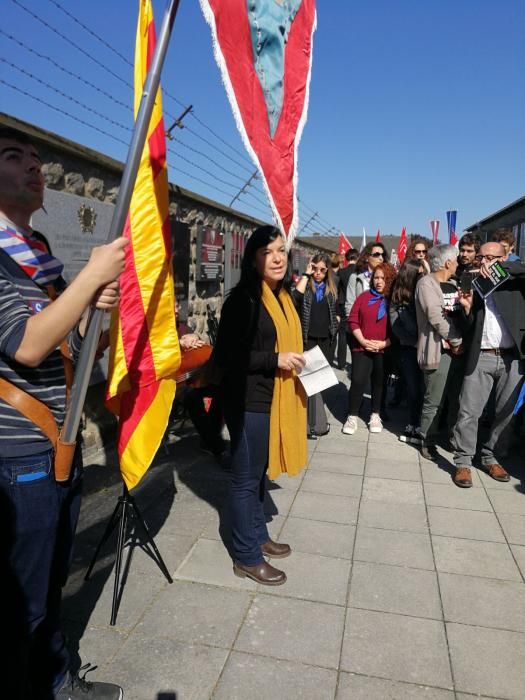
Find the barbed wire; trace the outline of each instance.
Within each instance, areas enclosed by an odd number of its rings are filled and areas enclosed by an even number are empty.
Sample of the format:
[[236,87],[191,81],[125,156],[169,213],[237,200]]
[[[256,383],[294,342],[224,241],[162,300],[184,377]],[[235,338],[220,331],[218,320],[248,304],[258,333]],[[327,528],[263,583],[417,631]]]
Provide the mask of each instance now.
[[67,111],[52,104],[39,97],[33,95],[1,78],[0,79],[0,83],[21,94],[31,99],[44,105],[49,108],[82,124],[128,147],[130,143],[84,120],[77,116],[73,115]]
[[127,131],[131,134],[132,128],[118,122],[71,96],[42,79],[8,60],[0,56],[0,61],[11,67],[43,86],[84,109],[92,113],[96,116],[119,128]]

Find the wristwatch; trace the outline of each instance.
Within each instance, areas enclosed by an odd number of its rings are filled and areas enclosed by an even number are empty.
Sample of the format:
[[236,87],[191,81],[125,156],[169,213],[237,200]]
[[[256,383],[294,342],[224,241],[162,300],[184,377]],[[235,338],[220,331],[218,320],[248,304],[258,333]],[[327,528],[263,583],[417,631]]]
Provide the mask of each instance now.
[[305,272],[300,276],[303,276],[309,279],[312,277],[312,274],[309,274]]

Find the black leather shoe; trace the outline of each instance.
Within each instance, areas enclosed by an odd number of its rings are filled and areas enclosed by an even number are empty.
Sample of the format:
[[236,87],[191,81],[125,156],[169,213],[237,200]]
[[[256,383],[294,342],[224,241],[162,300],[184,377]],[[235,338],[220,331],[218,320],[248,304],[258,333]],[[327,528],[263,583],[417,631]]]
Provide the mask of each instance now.
[[277,569],[267,562],[265,560],[263,563],[252,566],[244,565],[238,562],[235,562],[233,568],[234,573],[239,577],[243,578],[247,577],[262,585],[276,586],[284,584],[287,579],[286,574],[282,571]]
[[288,557],[291,553],[291,549],[290,545],[283,543],[277,543],[270,539],[265,544],[261,545],[261,548],[263,555],[274,558],[283,558]]
[[314,429],[310,430],[309,430],[307,435],[307,439],[312,440],[317,440],[318,438],[317,434]]

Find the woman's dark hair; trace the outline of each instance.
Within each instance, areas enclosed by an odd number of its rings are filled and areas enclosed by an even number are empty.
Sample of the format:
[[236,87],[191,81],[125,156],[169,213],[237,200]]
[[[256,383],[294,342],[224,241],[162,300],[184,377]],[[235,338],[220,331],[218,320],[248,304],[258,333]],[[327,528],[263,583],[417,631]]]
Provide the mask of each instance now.
[[420,271],[423,266],[421,259],[411,259],[404,262],[399,271],[396,279],[394,285],[391,298],[391,302],[398,306],[405,304],[409,304],[413,299],[417,282],[420,277]]
[[371,242],[373,243],[368,243],[365,247],[360,253],[356,263],[356,273],[360,273],[368,269],[368,258],[372,252],[373,248],[378,247],[383,250],[383,262],[388,262],[388,253],[385,247],[382,242]]
[[[266,225],[255,229],[247,241],[241,265],[241,273],[240,280],[234,289],[246,291],[253,299],[258,300],[261,298],[262,290],[262,281],[256,270],[255,261],[257,250],[267,246],[278,238],[282,238],[284,243],[284,237],[280,230],[273,226]],[[286,274],[280,285],[289,290],[291,286],[291,269],[290,256],[288,256],[288,262]]]
[[385,298],[389,298],[392,287],[396,278],[396,270],[394,266],[389,263],[381,263],[375,267],[372,273],[370,280],[370,287],[375,290],[374,283],[374,276],[377,271],[383,271],[385,283],[385,288],[383,294]]

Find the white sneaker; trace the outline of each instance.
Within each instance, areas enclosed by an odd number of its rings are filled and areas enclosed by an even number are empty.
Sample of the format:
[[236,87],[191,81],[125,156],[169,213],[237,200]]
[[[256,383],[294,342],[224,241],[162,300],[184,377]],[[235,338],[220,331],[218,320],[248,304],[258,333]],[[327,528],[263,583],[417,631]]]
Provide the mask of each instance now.
[[357,431],[358,427],[357,418],[356,416],[348,416],[346,421],[342,428],[342,433],[349,435],[353,435]]
[[368,424],[370,433],[381,433],[383,427],[381,419],[378,413],[372,413]]

